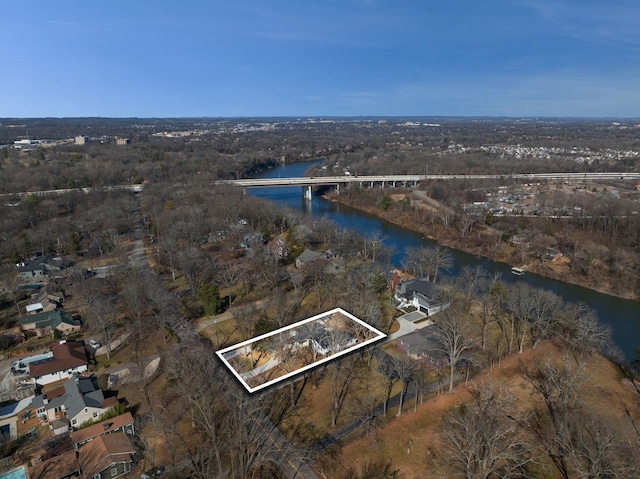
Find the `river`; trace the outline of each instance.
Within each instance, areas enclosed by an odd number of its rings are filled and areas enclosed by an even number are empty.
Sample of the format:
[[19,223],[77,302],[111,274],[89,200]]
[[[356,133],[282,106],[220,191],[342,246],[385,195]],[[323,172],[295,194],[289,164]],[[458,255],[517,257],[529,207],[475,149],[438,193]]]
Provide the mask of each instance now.
[[[611,327],[613,339],[628,360],[636,359],[635,348],[640,348],[640,303],[596,292],[586,288],[528,273],[523,276],[515,276],[510,274],[510,266],[453,249],[449,249],[454,258],[454,266],[448,274],[455,276],[461,267],[481,265],[491,273],[499,272],[505,282],[524,281],[533,286],[550,290],[562,297],[567,302],[583,302],[596,312],[601,322]],[[281,187],[277,188],[256,188],[248,190],[251,195],[269,199],[277,203],[316,217],[325,217],[331,220],[341,228],[348,228],[368,236],[376,232],[383,236],[383,243],[393,251],[392,261],[393,265],[401,265],[408,247],[423,246],[436,246],[435,242],[423,238],[421,234],[408,230],[366,213],[316,196],[310,201],[303,199],[301,187]],[[293,177],[301,177],[312,163],[294,163],[272,169],[257,176],[262,178]]]

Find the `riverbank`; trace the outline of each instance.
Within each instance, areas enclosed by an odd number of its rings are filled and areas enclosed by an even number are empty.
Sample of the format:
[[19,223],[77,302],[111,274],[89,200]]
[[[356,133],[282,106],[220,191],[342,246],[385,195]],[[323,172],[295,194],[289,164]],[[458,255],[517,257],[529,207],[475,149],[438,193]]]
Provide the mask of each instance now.
[[597,264],[592,265],[599,270],[587,277],[574,271],[571,258],[565,255],[552,260],[534,259],[524,246],[516,246],[505,240],[502,233],[486,225],[467,222],[456,227],[446,224],[446,216],[439,213],[432,201],[425,201],[409,193],[400,193],[391,195],[392,203],[383,205],[382,196],[373,201],[368,192],[363,195],[359,192],[354,195],[329,193],[324,198],[377,217],[406,229],[416,232],[443,246],[497,262],[519,267],[525,266],[527,271],[548,278],[579,286],[612,296],[638,301],[637,295],[628,287],[634,284],[606,273],[605,268]]

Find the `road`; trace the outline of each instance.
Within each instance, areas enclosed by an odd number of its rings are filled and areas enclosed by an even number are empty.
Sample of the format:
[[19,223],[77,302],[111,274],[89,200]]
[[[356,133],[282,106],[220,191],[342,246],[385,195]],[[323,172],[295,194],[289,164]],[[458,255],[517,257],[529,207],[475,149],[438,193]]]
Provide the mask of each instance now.
[[300,177],[282,178],[244,179],[220,181],[219,184],[229,184],[246,188],[257,187],[310,186],[352,184],[386,184],[394,186],[398,183],[407,184],[413,184],[424,181],[437,180],[482,180],[491,179],[495,180],[506,179],[511,179],[529,181],[552,180],[618,180],[622,179],[635,180],[640,179],[640,173],[616,172],[586,173],[564,172],[554,173],[532,173],[492,175],[391,175],[355,176]]
[[[265,431],[272,442],[273,447],[279,452],[282,472],[290,479],[318,479],[317,475],[311,470],[306,462],[304,453],[291,445],[290,441],[279,430],[267,416],[263,414],[262,417],[254,417]],[[130,258],[130,264],[138,269],[145,275],[155,275],[147,263],[144,251],[142,224],[138,200],[137,224],[134,234],[134,246]],[[168,322],[169,328],[180,338],[181,342],[200,339],[196,328],[174,307]],[[214,324],[227,319],[223,314],[206,323]],[[172,304],[179,304],[179,298],[176,297]],[[145,358],[145,362],[151,358]]]

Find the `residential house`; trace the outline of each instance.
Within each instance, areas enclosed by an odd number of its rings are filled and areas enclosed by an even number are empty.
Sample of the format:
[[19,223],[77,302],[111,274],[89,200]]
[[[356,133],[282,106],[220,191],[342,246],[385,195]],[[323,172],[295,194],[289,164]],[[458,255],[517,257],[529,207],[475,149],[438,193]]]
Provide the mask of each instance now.
[[329,254],[314,251],[306,248],[296,259],[296,267],[302,269],[306,269],[325,272],[323,273],[334,274],[345,272],[345,263],[343,258],[335,256],[329,249]]
[[336,353],[354,345],[357,343],[357,338],[348,331],[340,329],[333,329],[325,328],[319,324],[314,323],[299,329],[297,336],[297,340],[298,344],[303,344],[307,346],[316,354],[320,354],[325,356],[331,353]]
[[68,266],[68,263],[61,258],[50,255],[45,256],[39,256],[17,264],[19,274],[22,280],[27,282],[42,281],[46,275],[60,271],[64,269]]
[[543,255],[543,260],[548,261],[556,261],[560,260],[563,256],[562,252],[555,248],[550,248],[546,249]]
[[68,451],[41,461],[29,469],[29,479],[56,479],[81,478],[81,469],[74,450]]
[[413,359],[418,360],[437,369],[440,369],[448,364],[448,360],[441,348],[434,338],[430,328],[426,327],[398,338],[397,343],[399,348],[407,353],[407,355]]
[[398,308],[400,309],[411,306],[424,313],[429,316],[445,309],[448,305],[438,303],[434,296],[434,283],[424,279],[414,279],[397,284],[395,290],[395,298],[399,303]]
[[114,432],[112,433],[98,436],[81,447],[78,452],[78,460],[82,469],[82,477],[88,479],[111,479],[123,476],[131,471],[131,467],[135,450],[128,436],[123,432]]
[[73,318],[72,314],[67,312],[63,309],[55,309],[51,311],[45,311],[38,313],[28,314],[19,320],[22,331],[34,331],[38,337],[52,335],[56,330],[65,335],[81,329],[81,325],[80,321]]
[[33,379],[35,384],[44,385],[60,380],[72,377],[71,375],[85,373],[88,369],[88,361],[84,341],[71,341],[61,340],[52,344],[51,348],[52,352],[52,357],[41,361],[34,362],[29,364],[30,375]]
[[31,403],[31,396],[18,401],[10,403],[0,408],[0,440],[12,441],[18,439],[18,421],[20,417],[24,417],[24,413]]
[[111,407],[117,404],[117,400],[113,398],[105,399],[103,391],[97,388],[94,378],[87,378],[74,376],[60,387],[38,396],[34,397],[32,403],[38,417],[45,417],[51,423],[60,418],[66,418],[74,429],[88,421],[95,421]]
[[278,235],[269,242],[267,246],[272,255],[273,256],[278,259],[285,259],[289,256],[289,251],[288,244],[284,235]]
[[31,303],[26,306],[27,314],[34,314],[42,312],[49,312],[62,307],[64,299],[64,295],[61,291],[57,291],[46,286],[37,291],[38,292],[31,295]]
[[257,245],[264,243],[264,238],[263,233],[255,232],[244,236],[242,241],[240,242],[239,246],[244,249],[249,249]]
[[83,445],[99,436],[116,432],[123,432],[131,437],[135,434],[134,419],[130,412],[125,413],[107,420],[79,430],[72,432],[71,437],[76,450]]

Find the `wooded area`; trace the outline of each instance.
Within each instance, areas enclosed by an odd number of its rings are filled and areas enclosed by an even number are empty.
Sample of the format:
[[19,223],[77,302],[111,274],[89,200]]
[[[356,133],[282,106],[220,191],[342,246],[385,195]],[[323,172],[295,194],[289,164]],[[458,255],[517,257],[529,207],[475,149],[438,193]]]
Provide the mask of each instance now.
[[[138,474],[162,465],[167,477],[220,478],[289,478],[300,464],[310,464],[317,477],[374,479],[453,476],[466,478],[635,477],[638,469],[639,369],[620,355],[592,311],[580,304],[567,304],[554,293],[519,283],[509,285],[480,268],[463,268],[457,277],[445,276],[452,259],[443,248],[417,248],[406,251],[403,274],[433,283],[433,302],[447,306],[428,320],[435,361],[412,357],[392,342],[350,355],[308,372],[281,387],[249,396],[215,358],[215,350],[339,307],[390,335],[398,329],[396,302],[390,281],[391,255],[374,232],[367,238],[327,221],[299,214],[213,181],[243,177],[281,162],[320,160],[308,174],[398,174],[508,172],[571,171],[637,171],[640,155],[623,153],[640,149],[637,126],[597,122],[428,120],[437,126],[414,126],[415,119],[337,120],[326,123],[283,119],[237,120],[1,120],[0,141],[11,142],[18,122],[34,137],[68,138],[81,134],[93,137],[89,145],[61,145],[25,151],[8,147],[0,149],[0,193],[5,194],[0,217],[0,243],[3,332],[23,335],[18,325],[29,296],[15,265],[36,256],[57,255],[73,266],[46,279],[82,309],[83,330],[107,345],[124,336],[126,347],[98,357],[94,372],[101,375],[119,361],[137,364],[139,373],[124,390],[137,415]],[[600,196],[583,197],[558,191],[540,197],[551,208],[581,208],[584,214],[574,219],[475,216],[464,212],[464,205],[479,200],[476,183],[428,183],[418,188],[441,208],[416,209],[410,191],[348,190],[340,200],[420,225],[437,239],[503,255],[511,237],[526,235],[536,260],[544,264],[547,248],[559,248],[571,256],[571,274],[588,282],[607,274],[617,294],[634,298],[640,293],[638,199],[630,194],[602,201]],[[373,460],[366,452],[386,440],[385,434],[409,414],[417,424],[430,416],[433,403],[445,396],[455,398],[441,416],[429,418],[430,443],[398,443]],[[296,265],[296,258],[307,249],[344,261],[344,272]],[[483,375],[531,352],[508,378],[492,382]],[[503,146],[544,147],[550,156],[513,158]],[[25,340],[4,352],[43,348],[51,339],[25,335]],[[143,375],[145,359],[156,354],[162,357],[162,373],[151,378]],[[606,384],[596,384],[588,372],[610,367]],[[96,188],[143,183],[142,193]],[[37,190],[72,188],[61,194],[36,195]],[[173,137],[155,135],[167,131],[191,131],[189,135]],[[131,145],[115,145],[115,136],[131,138]],[[610,408],[602,408],[602,397],[617,398]],[[342,456],[357,440],[365,447]],[[576,161],[575,147],[591,161]],[[419,454],[420,470],[407,463]],[[505,261],[523,254],[517,247]]]

